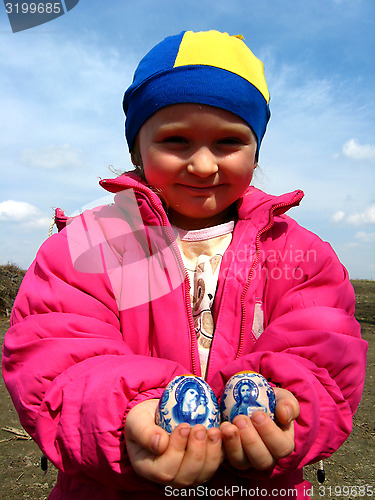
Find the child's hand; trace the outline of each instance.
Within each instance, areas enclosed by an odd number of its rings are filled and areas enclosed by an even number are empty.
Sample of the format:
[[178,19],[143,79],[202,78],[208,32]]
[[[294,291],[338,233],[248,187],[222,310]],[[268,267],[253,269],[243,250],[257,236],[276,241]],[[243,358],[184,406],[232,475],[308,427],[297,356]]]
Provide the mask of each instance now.
[[278,459],[283,458],[291,454],[294,449],[294,420],[299,416],[299,404],[295,397],[287,390],[275,388],[277,404],[275,412],[278,425],[264,412],[260,411],[255,412],[250,418],[244,415],[240,415],[235,418],[232,425],[229,421],[221,424],[222,439],[227,459],[233,467],[242,470],[252,467],[259,470],[267,470],[272,468]]
[[155,412],[159,400],[149,400],[135,406],[129,413],[126,420],[125,432],[126,444],[129,458],[135,471],[139,475],[157,483],[178,487],[191,486],[202,484],[210,479],[216,471],[222,461],[221,434],[219,429],[212,428],[208,430],[202,425],[191,426],[183,423],[176,427],[170,435],[160,427],[155,424]]

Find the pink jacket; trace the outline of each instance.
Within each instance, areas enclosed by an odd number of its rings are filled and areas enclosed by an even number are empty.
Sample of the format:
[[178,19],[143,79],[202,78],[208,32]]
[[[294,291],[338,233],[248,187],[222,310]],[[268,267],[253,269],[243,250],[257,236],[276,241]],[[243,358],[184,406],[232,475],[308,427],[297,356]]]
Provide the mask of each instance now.
[[[22,424],[46,455],[60,471],[57,484],[49,498],[76,500],[156,499],[171,496],[170,491],[138,477],[134,472],[127,457],[123,431],[126,415],[133,406],[147,398],[159,398],[167,384],[174,376],[190,372],[200,375],[200,367],[189,296],[188,282],[167,216],[158,197],[133,175],[123,175],[116,179],[101,181],[103,187],[116,194],[114,204],[85,212],[44,243],[23,282],[15,303],[3,350],[3,375]],[[274,197],[250,187],[238,204],[238,218],[231,243],[223,258],[213,310],[216,327],[208,369],[207,380],[219,398],[227,379],[236,372],[247,369],[262,373],[272,383],[290,390],[300,402],[301,412],[295,424],[296,445],[294,452],[266,473],[250,471],[239,473],[225,463],[206,487],[238,499],[242,489],[261,492],[259,498],[286,498],[285,490],[297,488],[299,498],[308,498],[308,483],[303,481],[302,466],[332,455],[350,434],[353,414],[359,403],[363,387],[367,344],[361,338],[359,325],[354,318],[354,293],[347,274],[329,245],[284,214],[291,206],[298,205],[303,195],[301,191]]]

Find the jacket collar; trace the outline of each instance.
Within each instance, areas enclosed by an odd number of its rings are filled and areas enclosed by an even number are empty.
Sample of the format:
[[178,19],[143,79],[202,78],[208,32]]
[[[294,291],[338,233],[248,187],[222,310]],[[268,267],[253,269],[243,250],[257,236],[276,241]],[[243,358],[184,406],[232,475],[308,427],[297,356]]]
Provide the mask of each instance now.
[[112,193],[117,193],[125,189],[134,188],[132,189],[147,188],[151,192],[152,192],[147,183],[137,175],[136,171],[131,171],[123,174],[115,178],[111,179],[102,179],[99,183],[103,188]]
[[289,210],[289,208],[299,205],[304,195],[303,191],[299,190],[277,196],[268,194],[252,186],[250,186],[246,191],[241,199],[237,203],[238,218],[242,220],[251,220],[256,225],[262,226],[267,223],[271,216],[280,215]]

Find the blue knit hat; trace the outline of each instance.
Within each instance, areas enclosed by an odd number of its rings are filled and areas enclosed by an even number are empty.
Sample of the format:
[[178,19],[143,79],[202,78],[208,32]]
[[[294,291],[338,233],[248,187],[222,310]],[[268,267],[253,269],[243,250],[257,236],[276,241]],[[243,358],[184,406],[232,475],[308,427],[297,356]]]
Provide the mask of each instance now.
[[140,62],[135,72],[133,82],[124,94],[123,107],[126,115],[125,132],[130,151],[132,149],[136,135],[141,127],[156,111],[169,105],[180,103],[192,103],[210,105],[232,112],[245,120],[255,133],[258,143],[258,152],[270,116],[269,105],[269,94],[265,78],[263,62],[256,58],[239,36],[234,36],[216,31],[200,32],[187,31],[166,38],[152,49]]

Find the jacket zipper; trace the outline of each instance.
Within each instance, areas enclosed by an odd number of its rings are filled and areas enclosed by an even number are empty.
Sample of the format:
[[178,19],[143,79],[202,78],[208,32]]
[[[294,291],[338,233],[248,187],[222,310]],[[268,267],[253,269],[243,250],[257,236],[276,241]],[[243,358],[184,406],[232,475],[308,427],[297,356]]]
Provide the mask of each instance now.
[[[238,359],[242,353],[245,340],[246,309],[245,304],[245,296],[250,286],[256,266],[258,265],[260,258],[260,239],[261,235],[268,231],[274,224],[274,213],[277,209],[290,206],[291,208],[294,204],[293,201],[286,203],[286,202],[275,205],[271,208],[269,221],[267,225],[258,231],[256,238],[256,256],[249,272],[248,278],[245,286],[243,291],[241,295],[241,311],[242,315],[241,319],[240,338],[239,345],[235,359]],[[253,342],[256,342],[253,337]]]
[[[199,375],[197,360],[195,354],[197,346],[197,342],[196,337],[190,297],[190,283],[189,276],[184,264],[178,247],[174,239],[171,238],[167,230],[167,237],[174,250],[177,257],[180,268],[184,270],[186,287],[184,285],[184,299],[187,312],[190,335],[190,340],[192,367],[192,371],[194,375]],[[148,187],[137,186],[136,188],[130,187],[133,191],[141,193],[148,197],[154,210],[158,213],[162,220],[162,225],[165,229],[170,226],[170,222],[164,211],[160,211],[155,200],[155,195]],[[123,186],[123,184],[113,179],[111,183],[119,186]],[[105,180],[101,182],[105,184]]]

